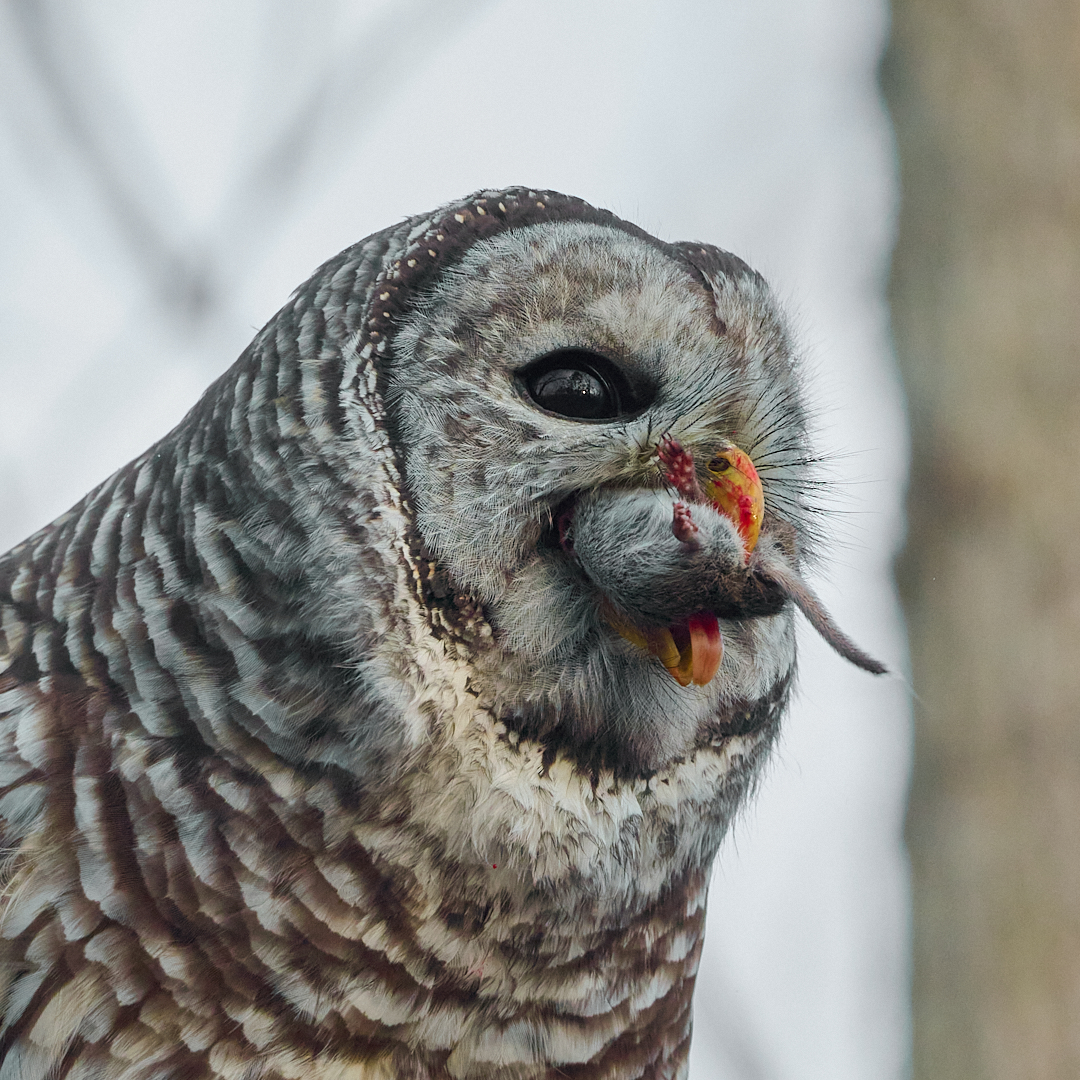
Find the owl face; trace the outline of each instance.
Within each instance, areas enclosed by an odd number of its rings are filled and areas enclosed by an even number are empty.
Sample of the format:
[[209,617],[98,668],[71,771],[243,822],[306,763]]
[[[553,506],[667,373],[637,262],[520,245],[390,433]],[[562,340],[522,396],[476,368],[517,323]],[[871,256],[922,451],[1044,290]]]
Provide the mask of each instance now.
[[[765,284],[746,267],[703,269],[704,285],[658,246],[614,228],[578,222],[555,222],[512,230],[479,242],[416,301],[396,335],[387,395],[418,531],[456,590],[481,602],[493,632],[491,647],[476,661],[502,719],[517,731],[560,741],[576,755],[631,773],[650,773],[716,736],[717,717],[768,697],[788,676],[794,660],[791,606],[748,576],[746,537],[721,503],[703,497],[690,504],[664,459],[664,447],[678,446],[692,486],[697,472],[707,484],[719,451],[737,444],[760,472],[765,508],[760,544],[796,565],[805,541],[805,421],[789,339]],[[650,641],[688,642],[695,615],[711,617],[722,644],[715,676],[680,686]],[[680,512],[693,524],[679,531]]]

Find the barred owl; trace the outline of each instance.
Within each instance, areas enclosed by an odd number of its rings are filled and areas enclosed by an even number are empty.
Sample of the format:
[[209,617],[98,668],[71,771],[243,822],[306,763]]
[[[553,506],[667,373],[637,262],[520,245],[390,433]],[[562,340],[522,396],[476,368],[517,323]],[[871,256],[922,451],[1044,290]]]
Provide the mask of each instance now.
[[0,810],[4,893],[0,940],[0,1080],[306,1080],[684,1077],[710,863],[775,734],[793,681],[796,607],[851,661],[881,670],[837,629],[799,576],[812,545],[807,428],[796,352],[766,282],[736,257],[704,244],[668,244],[575,198],[523,188],[484,193],[372,235],[321,266],[170,434],[0,561]]

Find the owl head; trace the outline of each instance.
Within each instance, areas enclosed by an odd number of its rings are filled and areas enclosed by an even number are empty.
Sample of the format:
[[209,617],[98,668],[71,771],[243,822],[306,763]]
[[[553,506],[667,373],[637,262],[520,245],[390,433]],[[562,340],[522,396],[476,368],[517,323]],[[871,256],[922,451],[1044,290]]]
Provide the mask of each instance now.
[[798,355],[766,281],[735,256],[704,244],[666,244],[613,215],[558,193],[516,189],[486,192],[371,235],[319,268],[173,432],[90,495],[76,512],[111,505],[100,529],[144,528],[144,545],[115,541],[122,566],[152,566],[162,595],[145,599],[156,615],[155,663],[167,658],[180,682],[214,690],[194,711],[254,735],[280,759],[341,769],[368,787],[414,766],[422,748],[481,711],[502,734],[584,768],[639,778],[741,734],[764,746],[783,709],[795,664],[794,610],[799,607],[836,648],[863,667],[879,668],[839,632],[799,576],[812,544],[812,461]]
[[645,775],[739,728],[776,722],[795,662],[792,601],[810,600],[797,575],[813,537],[806,495],[812,479],[799,359],[781,312],[763,278],[726,251],[700,244],[666,244],[582,202],[542,192],[481,193],[429,225],[387,275],[386,308],[370,320],[377,336],[391,326],[382,373],[386,410],[416,531],[455,602],[483,612],[491,635],[476,653],[477,674],[507,728],[564,748],[578,760]]

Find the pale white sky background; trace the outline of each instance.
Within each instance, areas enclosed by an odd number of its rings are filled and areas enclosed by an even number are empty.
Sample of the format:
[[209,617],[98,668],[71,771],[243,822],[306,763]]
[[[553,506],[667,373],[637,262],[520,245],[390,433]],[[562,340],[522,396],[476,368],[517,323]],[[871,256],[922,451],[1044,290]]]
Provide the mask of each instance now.
[[[373,230],[476,189],[519,183],[568,191],[630,219],[663,238],[713,241],[743,256],[770,279],[793,313],[811,366],[820,437],[835,484],[831,556],[816,584],[841,624],[862,645],[902,671],[907,661],[890,567],[899,541],[907,447],[901,390],[889,349],[884,287],[897,195],[892,140],[874,77],[888,22],[881,0],[262,0],[9,0],[0,7],[0,551],[47,522],[170,428],[300,283],[322,260]],[[802,636],[801,686],[774,764],[717,862],[697,1001],[692,1080],[897,1080],[907,1074],[908,907],[901,832],[910,740],[907,695],[901,680],[876,680],[841,662],[810,632]]]

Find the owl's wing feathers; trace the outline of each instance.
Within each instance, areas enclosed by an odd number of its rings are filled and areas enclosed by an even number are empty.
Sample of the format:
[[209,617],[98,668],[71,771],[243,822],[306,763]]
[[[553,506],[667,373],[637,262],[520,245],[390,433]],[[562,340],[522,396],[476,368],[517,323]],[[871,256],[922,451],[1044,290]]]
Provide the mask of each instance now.
[[[747,600],[750,578],[734,527],[706,506],[694,508],[709,544],[684,544],[658,524],[637,562],[600,529],[592,552],[573,553],[573,508],[594,490],[660,501],[641,521],[671,522],[673,498],[656,469],[654,449],[668,431],[703,453],[720,439],[748,439],[765,482],[764,551],[782,568],[772,579],[798,601],[798,565],[811,535],[803,505],[804,417],[792,348],[763,281],[735,257],[703,245],[668,245],[569,196],[520,188],[481,194],[373,235],[320,267],[170,435],[0,560],[0,1010],[0,1080],[45,1078],[540,1077],[554,1066],[592,1077],[683,1076],[709,863],[777,728],[795,664],[790,604]],[[578,423],[534,406],[521,387],[521,365],[567,355],[618,367],[651,403],[602,423]],[[674,642],[696,603],[716,607],[727,652],[708,686],[681,687],[633,640]],[[673,582],[655,630],[615,632],[648,615],[661,576]],[[720,595],[678,577],[691,557],[725,582]]]

